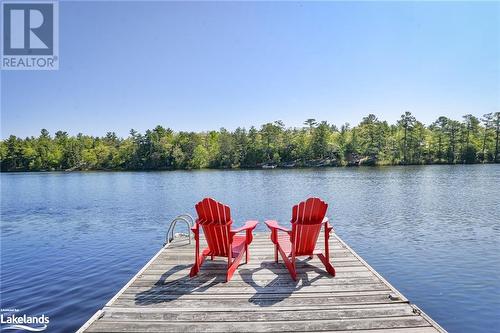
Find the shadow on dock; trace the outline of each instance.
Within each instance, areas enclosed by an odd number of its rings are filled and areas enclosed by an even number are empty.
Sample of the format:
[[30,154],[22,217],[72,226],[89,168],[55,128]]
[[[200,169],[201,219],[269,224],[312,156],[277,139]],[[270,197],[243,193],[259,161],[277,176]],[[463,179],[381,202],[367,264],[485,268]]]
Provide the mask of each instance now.
[[[289,297],[295,292],[306,286],[310,286],[315,281],[322,278],[333,278],[332,276],[315,266],[309,264],[310,258],[303,260],[297,260],[296,264],[301,265],[301,271],[298,275],[299,280],[295,281],[289,276],[281,274],[279,271],[284,267],[284,263],[265,262],[261,263],[260,267],[252,269],[240,268],[241,275],[243,281],[255,289],[256,293],[251,297],[249,298],[249,302],[262,307],[270,307],[281,302]],[[274,279],[263,286],[259,284],[253,279],[253,274],[262,270],[266,270],[270,271],[276,275]],[[307,272],[314,272],[318,274],[317,276],[309,280]],[[269,291],[273,290],[277,291],[272,298],[269,298]],[[287,286],[284,288],[281,286]]]
[[[148,290],[138,293],[135,298],[135,303],[139,305],[147,305],[174,301],[184,295],[188,295],[195,291],[199,292],[203,292],[218,284],[225,282],[225,276],[214,276],[213,280],[206,284],[206,280],[197,277],[191,278],[187,275],[175,280],[167,282],[168,277],[175,273],[191,267],[193,265],[178,265],[173,267],[161,275],[160,279]],[[166,299],[161,296],[169,294],[170,298]],[[192,283],[198,280],[200,284]]]
[[[299,280],[294,282],[290,276],[281,273],[284,267],[283,263],[266,262],[262,262],[259,267],[251,269],[245,268],[245,264],[240,265],[236,274],[240,275],[244,283],[253,288],[255,292],[248,300],[248,302],[263,307],[270,307],[281,302],[289,297],[295,292],[306,286],[310,286],[314,281],[324,278],[334,278],[322,269],[308,263],[312,259],[308,258],[304,260],[298,260],[297,264],[301,266],[301,273],[298,274]],[[192,265],[176,265],[161,275],[161,277],[154,283],[150,289],[136,294],[134,302],[138,305],[147,305],[170,302],[178,299],[183,296],[195,293],[202,293],[219,284],[226,284],[224,274],[214,272],[210,275],[210,269],[202,269],[200,273],[206,273],[203,275],[191,278],[187,274],[177,279],[168,281],[168,278],[178,272],[188,269]],[[277,276],[271,281],[259,281],[254,278],[254,274],[258,273],[263,270],[270,272]],[[307,272],[314,272],[318,275],[310,280],[308,276]],[[168,294],[169,298],[165,298]]]

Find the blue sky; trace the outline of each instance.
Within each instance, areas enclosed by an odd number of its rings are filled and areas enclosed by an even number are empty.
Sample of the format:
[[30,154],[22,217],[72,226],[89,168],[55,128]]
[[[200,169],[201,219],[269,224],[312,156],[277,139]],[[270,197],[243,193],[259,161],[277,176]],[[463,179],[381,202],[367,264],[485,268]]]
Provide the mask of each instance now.
[[142,131],[160,124],[178,130],[206,130],[256,125],[282,119],[287,126],[300,126],[306,118],[315,118],[340,125],[345,122],[356,124],[367,114],[374,113],[382,119],[394,122],[407,109],[427,125],[441,115],[458,118],[467,113],[479,115],[500,110],[500,2],[477,3],[469,2],[379,2],[250,3],[112,2],[60,2],[60,69],[56,71],[3,71],[1,79],[1,126],[3,139],[11,134],[22,136],[37,135],[42,127],[53,133],[59,129],[74,133],[102,135],[111,130],[125,137],[131,128]]

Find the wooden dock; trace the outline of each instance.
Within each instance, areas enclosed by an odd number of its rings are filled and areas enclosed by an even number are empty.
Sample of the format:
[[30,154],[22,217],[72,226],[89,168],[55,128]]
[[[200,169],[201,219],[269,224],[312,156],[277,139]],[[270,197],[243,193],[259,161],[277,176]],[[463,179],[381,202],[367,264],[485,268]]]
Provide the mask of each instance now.
[[269,239],[269,233],[257,233],[250,248],[250,262],[239,267],[230,282],[224,283],[225,260],[208,261],[203,264],[200,274],[194,278],[187,277],[194,258],[194,241],[189,245],[187,239],[177,239],[162,249],[100,310],[81,327],[78,332],[245,332],[297,331],[304,332],[322,331],[377,333],[381,332],[398,333],[406,332],[413,333],[447,332],[420,309],[411,303],[373,269],[336,235],[332,233],[330,249],[332,261],[337,271],[336,277],[332,277],[325,272],[319,259],[304,259],[298,263],[299,281],[294,283],[282,262],[275,264],[273,246]]

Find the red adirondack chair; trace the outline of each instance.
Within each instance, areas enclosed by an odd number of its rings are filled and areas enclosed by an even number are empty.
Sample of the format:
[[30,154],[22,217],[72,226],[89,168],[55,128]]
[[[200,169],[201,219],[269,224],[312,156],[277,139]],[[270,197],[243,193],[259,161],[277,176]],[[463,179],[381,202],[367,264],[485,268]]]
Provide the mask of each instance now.
[[[252,232],[258,223],[258,221],[247,221],[244,226],[236,229],[231,229],[232,220],[229,207],[218,202],[211,198],[206,198],[195,205],[198,217],[192,230],[194,234],[195,244],[195,262],[190,272],[190,276],[192,277],[197,275],[203,262],[207,256],[211,256],[212,261],[214,257],[227,257],[227,264],[226,283],[230,280],[236,269],[240,263],[244,253],[245,255],[245,264],[249,259],[248,247],[252,241]],[[200,254],[200,225],[203,230],[208,246]],[[235,234],[245,231],[245,235],[237,235]]]
[[[329,261],[329,239],[330,233],[333,229],[325,216],[328,206],[325,202],[318,198],[310,198],[293,207],[291,220],[292,230],[280,226],[277,221],[270,220],[265,222],[267,226],[271,229],[271,239],[275,246],[275,262],[278,262],[278,252],[280,253],[293,279],[297,281],[297,276],[295,262],[296,257],[303,256],[313,257],[313,255],[317,255],[324,265],[328,273],[335,277],[335,270]],[[321,228],[324,224],[325,249],[323,253],[315,248]],[[280,235],[279,231],[285,232]]]

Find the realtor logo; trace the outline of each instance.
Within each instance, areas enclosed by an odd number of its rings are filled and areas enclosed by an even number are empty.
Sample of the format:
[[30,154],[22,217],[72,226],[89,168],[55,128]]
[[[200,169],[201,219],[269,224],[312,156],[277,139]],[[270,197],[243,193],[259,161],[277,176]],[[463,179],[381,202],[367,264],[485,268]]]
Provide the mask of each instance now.
[[53,70],[58,69],[58,3],[54,1],[34,1],[30,2],[18,1],[2,1],[2,50],[1,54],[2,58],[1,65],[3,70]]

